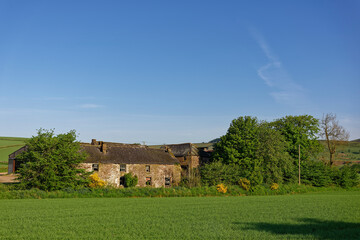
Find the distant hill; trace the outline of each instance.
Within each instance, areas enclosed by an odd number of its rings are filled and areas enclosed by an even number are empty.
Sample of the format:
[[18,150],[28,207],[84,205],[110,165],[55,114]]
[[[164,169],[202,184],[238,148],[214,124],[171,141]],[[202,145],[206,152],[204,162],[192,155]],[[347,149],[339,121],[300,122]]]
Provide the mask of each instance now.
[[353,140],[350,142],[360,142],[360,138],[358,139]]
[[220,142],[220,138],[215,138],[217,139],[214,139],[208,142],[211,143],[216,143]]

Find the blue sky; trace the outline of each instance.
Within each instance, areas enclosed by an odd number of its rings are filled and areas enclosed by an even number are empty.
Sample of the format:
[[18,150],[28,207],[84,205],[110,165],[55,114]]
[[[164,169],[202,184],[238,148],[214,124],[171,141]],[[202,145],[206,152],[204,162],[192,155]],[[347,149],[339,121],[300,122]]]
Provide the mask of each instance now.
[[4,1],[0,2],[0,136],[17,136],[30,137],[40,128],[55,128],[57,133],[76,129],[79,135],[79,140],[88,142],[93,138],[100,140],[121,142],[155,144],[189,142],[206,142],[225,134],[232,119],[246,115],[269,121],[289,115],[310,114],[320,119],[324,113],[336,113],[341,124],[351,132],[351,139],[360,138],[360,1],[135,1]]

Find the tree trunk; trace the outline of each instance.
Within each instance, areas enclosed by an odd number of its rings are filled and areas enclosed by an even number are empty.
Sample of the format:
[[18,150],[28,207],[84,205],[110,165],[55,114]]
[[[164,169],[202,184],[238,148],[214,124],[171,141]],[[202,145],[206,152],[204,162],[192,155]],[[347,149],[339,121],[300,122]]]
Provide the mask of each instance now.
[[329,161],[330,165],[331,166],[332,166],[334,162],[333,163],[334,152],[333,154],[330,150],[330,163]]

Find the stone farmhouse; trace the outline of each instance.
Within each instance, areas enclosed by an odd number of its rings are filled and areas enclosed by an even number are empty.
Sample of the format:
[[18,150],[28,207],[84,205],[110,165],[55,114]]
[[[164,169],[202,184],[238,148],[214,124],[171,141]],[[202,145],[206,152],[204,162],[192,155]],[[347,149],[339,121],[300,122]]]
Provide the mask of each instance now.
[[[110,184],[117,187],[124,185],[124,175],[127,173],[132,173],[138,177],[138,185],[136,186],[168,187],[179,184],[181,177],[181,168],[179,160],[172,154],[170,149],[155,149],[140,145],[132,144],[126,144],[97,141],[94,138],[91,143],[81,143],[82,148],[88,155],[87,159],[78,166],[88,171],[97,172],[100,178]],[[16,156],[22,152],[26,151],[26,147],[23,147],[11,154],[9,156],[8,170],[9,174],[15,172],[19,166],[16,161]]]
[[93,139],[91,144],[82,144],[83,149],[88,154],[88,158],[79,166],[89,171],[97,172],[99,177],[109,183],[115,186],[119,186],[124,185],[124,180],[123,176],[127,173],[132,173],[138,177],[138,186],[169,187],[173,185],[177,185],[181,179],[181,168],[179,162],[169,150],[161,149],[153,149],[146,146],[131,144],[125,144],[97,141]]

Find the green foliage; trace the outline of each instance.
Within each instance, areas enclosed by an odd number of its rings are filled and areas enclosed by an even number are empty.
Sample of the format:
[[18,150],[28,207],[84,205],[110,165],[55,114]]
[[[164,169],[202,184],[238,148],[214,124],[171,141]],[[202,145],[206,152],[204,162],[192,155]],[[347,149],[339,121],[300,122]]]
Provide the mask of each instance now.
[[265,183],[269,184],[273,183],[294,182],[294,164],[292,159],[287,151],[287,145],[284,136],[281,135],[281,133],[271,128],[270,124],[263,122],[259,127],[259,133],[258,137],[260,142],[259,146],[257,150],[257,158],[261,160],[262,164],[261,169],[262,174]]
[[285,138],[280,132],[273,129],[271,125],[265,122],[260,122],[255,118],[245,116],[233,120],[227,132],[215,146],[213,156],[213,160],[222,162],[224,164],[232,164],[237,166],[241,169],[238,173],[234,175],[249,179],[253,186],[260,184],[264,181],[269,184],[274,182],[281,183],[285,181],[290,182],[294,181],[294,163],[291,157],[287,152],[287,143]]
[[359,183],[359,176],[356,168],[345,165],[339,169],[334,169],[334,171],[333,178],[335,183],[339,186],[346,188],[357,186]]
[[200,168],[201,179],[204,185],[211,186],[216,186],[217,184],[224,183],[228,185],[236,185],[238,180],[242,175],[242,170],[240,166],[235,164],[225,164],[219,161],[217,161],[207,164]]
[[245,116],[233,120],[227,132],[227,134],[221,137],[219,142],[215,145],[213,156],[213,161],[219,161],[225,164],[230,164],[238,166],[241,170],[241,176],[245,177],[255,184],[258,184],[262,182],[262,176],[260,167],[262,163],[261,159],[257,158],[257,151],[260,144],[259,135],[259,125],[257,118],[253,118],[249,116]]
[[128,173],[124,175],[124,187],[128,188],[129,187],[135,187],[137,185],[138,181],[138,178],[135,174],[134,176],[130,173]]
[[80,145],[76,140],[76,134],[74,130],[64,134],[55,135],[53,130],[48,130],[40,129],[36,135],[26,141],[27,150],[18,156],[17,159],[21,164],[19,171],[18,169],[20,183],[19,187],[26,188],[36,188],[48,191],[56,190],[70,187],[74,188],[87,185],[89,181],[88,177],[90,173],[87,173],[82,169],[77,168],[78,164],[82,162],[86,159],[85,153],[81,151]]
[[[32,188],[34,189],[23,190],[4,184],[0,184],[0,199],[37,199],[60,198],[115,198],[138,197],[184,197],[207,196],[219,196],[224,194],[218,192],[216,186],[210,186],[194,187],[190,188],[186,187],[156,188],[141,187],[131,188],[119,188],[108,186],[101,188],[65,188],[61,190],[48,191]],[[249,195],[253,196],[258,195],[274,195],[293,194],[315,192],[338,191],[360,191],[360,187],[350,187],[345,190],[342,188],[334,186],[330,187],[316,187],[308,185],[288,184],[281,185],[276,191],[272,190],[270,185],[264,184],[249,187],[247,191],[238,185],[227,185],[227,191],[225,196],[242,196]]]
[[329,186],[333,184],[332,178],[331,177],[333,174],[331,167],[330,167],[319,161],[309,161],[301,163],[301,179],[302,183],[314,186],[320,187]]
[[323,148],[316,138],[320,130],[319,125],[319,120],[309,115],[303,115],[299,116],[288,116],[278,119],[270,124],[274,129],[278,131],[284,136],[287,143],[287,151],[293,159],[298,159],[298,150],[299,144],[301,147],[301,160],[309,160],[313,156],[317,155]]

